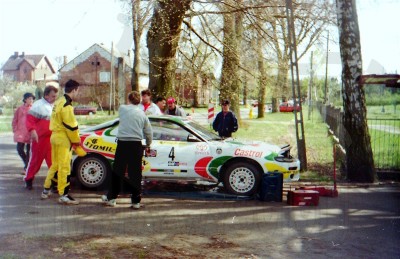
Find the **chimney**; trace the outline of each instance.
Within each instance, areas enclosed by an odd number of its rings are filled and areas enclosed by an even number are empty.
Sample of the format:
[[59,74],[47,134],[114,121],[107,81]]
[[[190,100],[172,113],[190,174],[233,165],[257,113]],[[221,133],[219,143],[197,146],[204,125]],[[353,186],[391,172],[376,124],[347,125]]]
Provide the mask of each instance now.
[[25,55],[25,52],[22,52],[21,58],[22,57],[26,56]]
[[68,62],[67,61],[67,56],[63,56],[63,63],[64,67]]
[[14,53],[14,57],[17,58],[19,53],[17,51],[15,52]]

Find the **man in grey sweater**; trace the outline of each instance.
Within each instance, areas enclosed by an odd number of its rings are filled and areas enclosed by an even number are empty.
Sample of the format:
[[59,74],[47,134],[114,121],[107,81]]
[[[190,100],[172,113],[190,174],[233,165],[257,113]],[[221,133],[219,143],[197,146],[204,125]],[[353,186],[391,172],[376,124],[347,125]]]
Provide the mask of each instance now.
[[129,94],[128,98],[131,104],[125,105],[121,105],[119,109],[119,126],[117,136],[118,140],[114,163],[114,171],[111,178],[110,187],[107,194],[102,196],[102,200],[106,206],[116,206],[116,200],[120,192],[121,180],[124,179],[126,169],[128,172],[128,179],[125,179],[130,185],[132,209],[139,209],[141,200],[142,163],[143,152],[143,148],[141,140],[145,137],[146,143],[145,151],[147,155],[150,151],[150,147],[152,140],[152,129],[149,120],[143,111],[137,106],[140,102],[140,95],[138,91],[133,91]]

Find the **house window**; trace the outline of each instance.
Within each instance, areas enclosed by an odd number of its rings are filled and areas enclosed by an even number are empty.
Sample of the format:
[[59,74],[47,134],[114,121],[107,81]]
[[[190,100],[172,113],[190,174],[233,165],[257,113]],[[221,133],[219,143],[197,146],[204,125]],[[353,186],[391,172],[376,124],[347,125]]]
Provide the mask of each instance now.
[[28,70],[27,72],[27,68],[24,68],[23,71],[24,74],[27,74]]

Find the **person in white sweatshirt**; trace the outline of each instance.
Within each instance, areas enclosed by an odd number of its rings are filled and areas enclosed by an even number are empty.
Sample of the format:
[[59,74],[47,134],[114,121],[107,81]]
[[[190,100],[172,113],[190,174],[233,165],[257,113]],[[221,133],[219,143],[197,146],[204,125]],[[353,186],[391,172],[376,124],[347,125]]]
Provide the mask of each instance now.
[[[132,91],[128,97],[130,104],[126,105],[121,105],[119,109],[119,126],[117,136],[118,139],[114,163],[114,170],[111,178],[110,187],[106,195],[102,195],[102,200],[106,206],[116,206],[116,200],[120,192],[121,180],[124,180],[128,182],[130,186],[131,198],[131,209],[140,209],[141,196],[142,168],[143,147],[141,141],[144,137],[146,141],[145,151],[148,155],[150,152],[150,146],[152,142],[152,130],[151,125],[147,116],[138,106],[140,102],[140,94],[136,91]],[[128,171],[128,178],[125,178],[125,172]]]

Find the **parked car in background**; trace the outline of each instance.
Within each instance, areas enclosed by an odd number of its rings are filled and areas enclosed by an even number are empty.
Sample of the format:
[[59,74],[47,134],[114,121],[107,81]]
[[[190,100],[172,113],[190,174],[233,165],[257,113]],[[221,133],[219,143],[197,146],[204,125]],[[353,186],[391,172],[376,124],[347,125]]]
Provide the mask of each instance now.
[[74,114],[77,115],[85,115],[96,114],[97,108],[92,106],[81,105],[77,105],[79,106],[74,107]]
[[[292,102],[284,102],[279,105],[279,111],[282,112],[293,112],[295,109],[294,103]],[[299,104],[296,104],[296,111],[300,111],[300,107]]]
[[[247,143],[235,141],[231,139],[222,139],[214,133],[194,122],[186,118],[171,116],[149,116],[153,132],[153,140],[150,153],[142,159],[143,180],[153,180],[159,182],[184,181],[188,183],[215,185],[222,182],[226,191],[236,195],[250,196],[257,192],[264,174],[270,172],[279,172],[283,174],[284,181],[289,182],[298,180],[300,176],[300,161],[290,155],[290,144],[281,147],[263,142],[255,142]],[[82,185],[89,188],[100,188],[108,182],[114,160],[117,143],[116,138],[118,130],[119,118],[102,124],[81,130],[81,145],[88,154],[83,157],[74,157],[72,174],[76,176]]]

